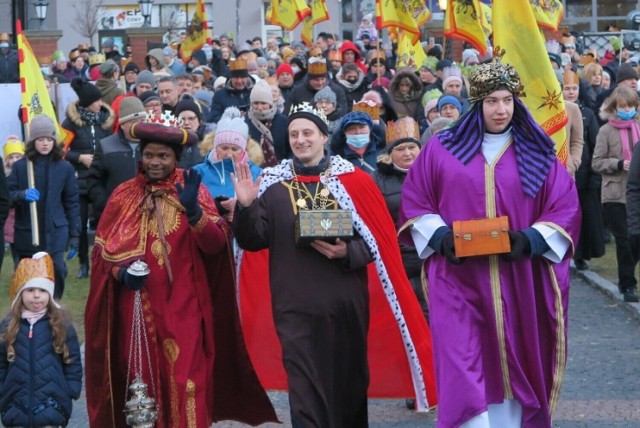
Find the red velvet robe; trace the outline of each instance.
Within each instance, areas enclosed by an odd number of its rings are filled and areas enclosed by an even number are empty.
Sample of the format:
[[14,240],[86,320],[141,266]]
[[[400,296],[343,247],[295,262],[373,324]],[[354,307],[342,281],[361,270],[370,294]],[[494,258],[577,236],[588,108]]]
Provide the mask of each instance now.
[[[124,406],[133,309],[134,293],[116,280],[114,267],[127,266],[136,260],[144,260],[151,271],[142,291],[142,302],[149,347],[150,371],[147,362],[147,353],[143,351],[143,377],[156,401],[160,413],[156,427],[208,427],[215,421],[231,419],[255,425],[277,419],[270,402],[259,382],[247,355],[240,327],[235,297],[233,267],[228,226],[219,215],[206,188],[201,185],[198,197],[203,213],[202,219],[194,226],[189,225],[174,184],[184,182],[181,169],[176,169],[166,180],[150,185],[142,174],[118,187],[112,195],[99,224],[92,259],[91,287],[85,313],[87,402],[91,425],[100,427],[125,426]],[[155,207],[162,210],[164,232],[173,282],[169,280],[168,270],[162,255],[161,232],[153,215],[143,209],[152,192],[157,192]],[[129,369],[129,378],[133,377],[133,369]]]

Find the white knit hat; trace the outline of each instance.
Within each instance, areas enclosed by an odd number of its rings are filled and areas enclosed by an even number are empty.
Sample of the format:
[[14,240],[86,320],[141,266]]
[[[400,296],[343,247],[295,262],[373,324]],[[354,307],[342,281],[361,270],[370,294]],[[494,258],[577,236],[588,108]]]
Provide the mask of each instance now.
[[246,151],[246,148],[249,130],[238,108],[236,107],[228,107],[217,124],[215,132],[214,143],[214,148],[222,144],[231,144],[236,145]]
[[273,106],[274,102],[271,87],[265,80],[261,80],[256,83],[251,91],[250,96],[250,100],[253,104],[253,102],[262,102]]

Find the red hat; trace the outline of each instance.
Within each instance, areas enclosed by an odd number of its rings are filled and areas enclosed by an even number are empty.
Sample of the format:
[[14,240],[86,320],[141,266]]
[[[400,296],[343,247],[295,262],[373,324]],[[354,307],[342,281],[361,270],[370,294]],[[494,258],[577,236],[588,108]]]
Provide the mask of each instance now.
[[276,76],[278,77],[283,73],[285,72],[291,74],[292,76],[294,75],[292,67],[288,64],[287,63],[283,63],[277,68],[276,72]]

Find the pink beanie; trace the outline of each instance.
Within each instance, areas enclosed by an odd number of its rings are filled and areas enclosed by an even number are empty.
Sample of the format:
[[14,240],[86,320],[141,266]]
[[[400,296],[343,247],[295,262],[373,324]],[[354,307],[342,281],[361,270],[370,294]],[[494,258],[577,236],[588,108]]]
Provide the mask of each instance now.
[[241,148],[245,152],[240,162],[245,162],[248,158],[246,151],[248,135],[248,126],[237,107],[228,107],[217,124],[214,139],[213,161],[218,161],[216,149],[219,145],[226,144],[235,145]]

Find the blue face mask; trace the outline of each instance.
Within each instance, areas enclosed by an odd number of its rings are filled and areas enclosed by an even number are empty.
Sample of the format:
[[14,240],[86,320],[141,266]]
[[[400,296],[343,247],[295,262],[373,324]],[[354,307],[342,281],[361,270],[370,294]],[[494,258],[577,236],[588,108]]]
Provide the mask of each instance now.
[[369,142],[369,135],[367,134],[358,134],[356,135],[348,135],[346,136],[346,140],[347,144],[355,148],[359,149],[365,147]]
[[633,119],[636,115],[637,114],[637,110],[635,108],[629,111],[619,110],[616,111],[616,113],[617,117],[622,120],[629,120]]

